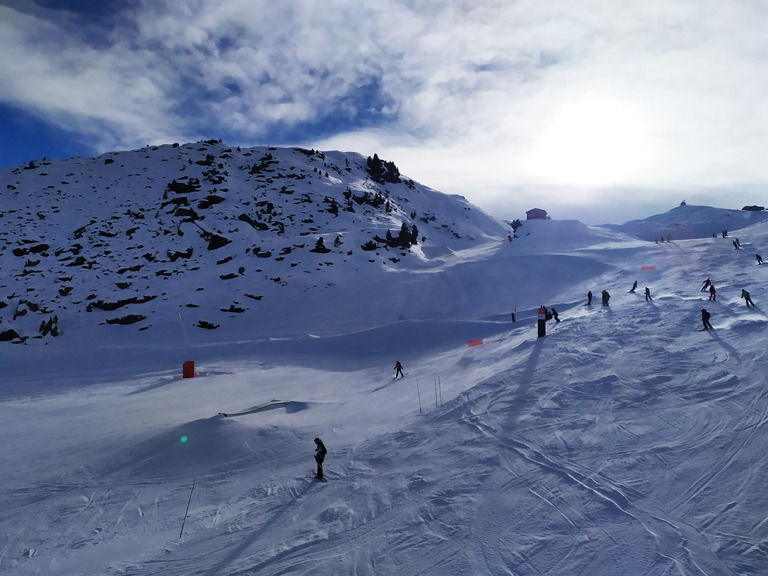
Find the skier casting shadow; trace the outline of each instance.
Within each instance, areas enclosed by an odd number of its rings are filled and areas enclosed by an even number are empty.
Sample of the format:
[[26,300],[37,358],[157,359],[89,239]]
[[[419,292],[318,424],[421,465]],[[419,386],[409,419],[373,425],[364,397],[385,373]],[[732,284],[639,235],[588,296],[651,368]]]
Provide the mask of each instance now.
[[397,379],[398,375],[402,378],[404,378],[403,369],[402,364],[398,361],[396,361],[395,370],[396,371],[394,380],[395,379]]
[[702,308],[701,310],[702,318],[702,322],[705,330],[708,329],[713,329],[713,326],[710,324],[709,319],[711,315],[710,314],[706,309]]
[[742,289],[741,296],[741,298],[745,299],[746,306],[749,308],[755,308],[755,305],[751,298],[749,292],[744,289]]
[[327,451],[321,439],[316,437],[314,441],[316,445],[315,455],[315,459],[317,466],[316,478],[323,479],[323,462]]

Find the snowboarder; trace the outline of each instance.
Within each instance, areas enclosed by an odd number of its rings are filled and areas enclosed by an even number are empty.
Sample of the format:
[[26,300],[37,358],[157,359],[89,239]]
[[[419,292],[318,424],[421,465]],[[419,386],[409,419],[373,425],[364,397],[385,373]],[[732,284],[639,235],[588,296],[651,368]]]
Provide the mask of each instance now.
[[631,293],[635,292],[635,291],[637,287],[637,281],[635,280],[633,284],[631,289],[628,291]]
[[396,372],[394,380],[395,379],[397,379],[398,375],[402,378],[404,378],[403,369],[402,365],[401,364],[398,359],[394,368]]
[[609,306],[609,303],[610,295],[606,290],[602,290],[602,305],[605,306]]
[[551,309],[551,314],[554,319],[556,322],[560,322],[556,309],[552,308]]
[[316,478],[321,479],[323,478],[323,462],[327,451],[321,439],[316,437],[314,441],[316,445],[315,454],[314,458],[317,464]]
[[742,289],[741,298],[745,299],[746,306],[749,308],[755,308],[755,306],[752,300],[751,299],[749,292],[744,289]]
[[709,291],[709,300],[712,301],[716,301],[716,290],[713,284],[710,284]]
[[648,287],[645,287],[645,300],[648,301],[652,301],[650,290]]
[[758,265],[759,265],[763,264],[763,260],[761,256],[758,254],[756,254],[756,258]]
[[587,305],[591,305],[592,297],[592,292],[590,291],[588,291],[587,296]]
[[708,277],[704,282],[702,287],[701,290],[702,292],[706,291],[711,284],[710,280]]
[[713,328],[709,321],[710,315],[710,314],[706,309],[702,308],[701,310],[702,316],[702,322],[705,330],[706,329],[711,329]]

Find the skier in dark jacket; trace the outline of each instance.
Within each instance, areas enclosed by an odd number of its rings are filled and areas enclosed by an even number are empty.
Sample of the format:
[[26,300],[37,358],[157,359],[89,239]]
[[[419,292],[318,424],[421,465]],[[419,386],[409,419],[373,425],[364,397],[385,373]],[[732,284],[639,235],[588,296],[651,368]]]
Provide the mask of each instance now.
[[702,287],[701,290],[702,292],[707,291],[708,287],[711,285],[710,279],[707,278],[704,282]]
[[396,361],[395,369],[396,373],[395,375],[395,379],[397,379],[398,375],[402,378],[404,378],[403,369],[402,364],[398,361]]
[[652,301],[650,290],[648,287],[645,287],[645,300],[648,301]]
[[637,281],[635,280],[633,284],[631,289],[628,291],[631,293],[635,292],[635,291],[637,287]]
[[605,306],[609,306],[610,295],[606,290],[602,290],[602,305]]
[[759,265],[763,264],[763,260],[761,256],[762,255],[756,254],[756,258],[758,265]]
[[590,291],[588,291],[587,296],[587,304],[590,305],[591,305],[592,297],[592,292]]
[[711,329],[713,328],[709,321],[710,315],[710,314],[706,309],[702,308],[701,310],[702,316],[702,322],[705,330],[706,329]]
[[323,478],[323,462],[327,451],[321,439],[316,437],[314,441],[316,445],[315,455],[315,459],[317,466],[316,478],[321,479]]
[[557,311],[553,307],[549,310],[551,310],[551,314],[554,319],[556,322],[560,322]]

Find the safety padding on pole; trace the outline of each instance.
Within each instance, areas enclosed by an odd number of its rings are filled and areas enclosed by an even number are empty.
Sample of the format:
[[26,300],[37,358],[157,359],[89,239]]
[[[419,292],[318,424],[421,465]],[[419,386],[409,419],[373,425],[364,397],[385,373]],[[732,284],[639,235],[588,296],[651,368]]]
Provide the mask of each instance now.
[[183,378],[195,378],[195,370],[194,361],[185,361],[183,364]]
[[544,337],[546,334],[546,314],[547,312],[546,307],[543,306],[538,309],[538,337]]

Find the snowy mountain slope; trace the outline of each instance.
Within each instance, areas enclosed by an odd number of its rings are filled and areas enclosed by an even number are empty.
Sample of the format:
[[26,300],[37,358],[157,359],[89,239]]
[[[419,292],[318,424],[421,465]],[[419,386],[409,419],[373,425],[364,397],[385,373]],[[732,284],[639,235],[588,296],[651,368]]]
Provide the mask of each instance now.
[[[170,289],[178,275],[148,277],[148,290],[170,298],[145,331],[134,325],[70,326],[65,336],[0,345],[0,471],[0,534],[0,572],[14,574],[565,574],[758,574],[764,571],[768,548],[768,503],[763,480],[768,472],[768,418],[765,268],[753,256],[768,244],[768,224],[759,222],[738,230],[743,250],[734,250],[729,238],[703,237],[657,244],[573,222],[525,222],[512,243],[479,228],[474,239],[445,236],[420,244],[397,263],[384,264],[385,250],[371,267],[319,266],[306,274],[318,285],[295,295],[296,280],[274,292],[289,300],[272,304],[285,314],[225,315],[218,330],[196,329],[187,318],[184,283]],[[216,268],[182,272],[197,290],[227,298]],[[330,450],[325,463],[328,484],[310,479],[314,436],[321,436]],[[563,322],[547,322],[548,336],[536,338],[536,307],[555,305]],[[711,310],[714,332],[699,331],[702,306]],[[181,361],[196,360],[197,377],[181,379]],[[706,277],[718,287],[717,303],[699,290]],[[392,381],[394,360],[404,363],[407,377]],[[758,306],[748,310],[739,296],[745,287]],[[610,307],[599,306],[603,288],[612,294]],[[651,288],[652,303],[642,297],[644,286]],[[585,291],[594,292],[593,305],[586,306]],[[445,208],[446,220],[462,213]]]
[[[3,531],[11,535],[2,555],[3,568],[19,574],[309,574],[447,574],[458,573],[575,574],[754,574],[763,569],[768,543],[764,478],[768,437],[764,312],[747,310],[737,297],[742,284],[751,288],[759,307],[767,294],[759,285],[765,269],[720,239],[597,250],[590,257],[606,263],[586,285],[613,293],[611,307],[585,306],[582,297],[561,301],[561,324],[548,323],[549,336],[538,340],[534,321],[490,322],[482,346],[467,347],[466,322],[422,322],[443,338],[438,349],[410,342],[405,380],[391,381],[390,360],[402,351],[400,323],[373,329],[369,334],[272,341],[279,349],[255,347],[252,358],[205,363],[195,379],[180,380],[178,369],[127,377],[116,371],[101,386],[27,399],[22,396],[0,403],[4,423],[1,454],[8,492],[4,499]],[[329,446],[327,485],[304,478],[311,468],[311,438],[320,434]],[[543,252],[537,273],[571,294]],[[758,224],[743,231],[744,242],[754,246],[768,242],[768,229]],[[708,304],[698,286],[707,275],[719,286],[719,302]],[[652,287],[653,303],[626,291],[634,278]],[[715,332],[698,332],[700,306],[712,309]],[[195,486],[183,537],[178,534],[194,478]],[[230,418],[216,416],[217,411],[250,413]],[[343,346],[326,345],[341,337]]]
[[[182,311],[192,325],[223,328],[237,316],[252,326],[261,324],[263,315],[314,317],[318,311],[305,306],[302,294],[319,290],[343,301],[346,290],[386,281],[387,273],[405,269],[432,269],[446,260],[428,257],[431,247],[457,254],[493,237],[500,242],[511,232],[503,225],[458,197],[448,197],[406,179],[378,175],[360,155],[275,148],[234,149],[214,140],[191,145],[158,147],[110,154],[97,158],[34,163],[3,172],[0,253],[3,275],[3,324],[22,339],[37,335],[40,323],[56,315],[61,336],[73,329],[116,323],[147,331],[146,338],[153,339],[153,323],[175,318]],[[404,226],[414,238],[401,247],[386,244],[388,232],[397,240]],[[331,329],[332,318],[317,316],[313,330]],[[97,330],[96,340],[115,337],[118,330]],[[385,306],[388,320],[398,313],[395,302]]]
[[630,221],[620,225],[606,223],[605,228],[613,229],[641,239],[650,241],[659,240],[666,240],[668,236],[676,240],[684,239],[705,238],[715,235],[721,236],[724,230],[732,232],[754,224],[765,221],[768,217],[764,211],[760,211],[714,208],[706,206],[698,206],[685,204],[677,207],[665,213],[652,216],[646,219]]

